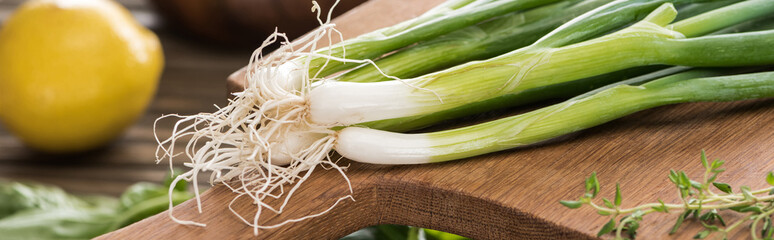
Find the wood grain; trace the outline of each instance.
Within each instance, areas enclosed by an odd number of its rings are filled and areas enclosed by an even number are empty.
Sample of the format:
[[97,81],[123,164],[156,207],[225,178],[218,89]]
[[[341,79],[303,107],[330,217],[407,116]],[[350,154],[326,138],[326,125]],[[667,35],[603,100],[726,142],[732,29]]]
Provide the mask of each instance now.
[[[346,201],[320,217],[274,229],[259,231],[258,239],[336,239],[362,227],[383,223],[412,225],[450,232],[478,239],[591,239],[602,225],[609,220],[588,209],[569,210],[558,204],[559,200],[576,198],[583,193],[583,179],[596,170],[602,184],[601,196],[612,197],[615,183],[619,182],[623,191],[623,206],[628,207],[661,199],[667,202],[675,202],[679,199],[666,176],[670,169],[685,170],[689,176],[698,178],[703,171],[699,159],[700,150],[706,150],[710,158],[725,159],[727,171],[717,180],[737,186],[746,185],[756,188],[767,186],[763,178],[774,166],[774,98],[730,103],[696,103],[661,107],[641,112],[541,146],[504,151],[452,162],[414,166],[381,166],[342,161],[348,168],[347,173],[353,185],[355,201]],[[202,196],[203,213],[196,212],[195,202],[189,201],[175,208],[175,216],[208,224],[206,228],[184,226],[174,223],[163,213],[101,237],[107,239],[245,239],[254,237],[252,230],[229,212],[227,204],[236,196],[221,186],[215,186]],[[317,212],[328,207],[338,198],[347,194],[346,184],[337,172],[318,169],[298,191],[284,213],[278,216],[263,215],[260,223],[271,224]],[[388,23],[378,20],[381,12],[408,5],[387,0],[378,0],[369,2],[337,20],[341,27],[355,25],[350,33],[359,33],[379,26],[364,27],[366,22]],[[639,239],[689,239],[702,227],[697,222],[689,221],[676,236],[667,234],[676,215],[648,215],[642,223]],[[246,201],[236,201],[232,208],[249,217],[256,209]],[[427,6],[399,10],[390,22],[415,15]],[[728,239],[747,238],[750,229],[742,227]],[[727,214],[727,223],[738,218],[739,214]],[[437,3],[423,0],[422,4]]]

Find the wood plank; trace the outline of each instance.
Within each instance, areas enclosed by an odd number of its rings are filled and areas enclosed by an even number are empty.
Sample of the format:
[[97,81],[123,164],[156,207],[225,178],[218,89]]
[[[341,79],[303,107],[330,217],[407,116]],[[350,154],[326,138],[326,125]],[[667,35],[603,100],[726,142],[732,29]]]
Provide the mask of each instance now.
[[[698,154],[704,148],[711,158],[725,159],[727,172],[718,179],[736,186],[746,185],[756,188],[767,186],[763,180],[767,172],[774,168],[774,99],[725,103],[696,103],[661,107],[641,112],[544,145],[499,152],[459,161],[415,166],[384,166],[345,162],[348,167],[347,174],[353,185],[355,201],[346,201],[320,217],[259,232],[259,237],[269,239],[334,239],[366,226],[385,223],[410,225],[446,231],[479,239],[591,239],[607,219],[588,209],[568,210],[557,202],[563,199],[575,199],[583,193],[583,179],[596,170],[602,183],[602,196],[612,197],[616,181],[621,183],[625,207],[661,200],[675,203],[679,199],[667,178],[669,169],[685,170],[690,177],[698,177],[703,173]],[[236,196],[223,186],[217,186],[202,195],[203,212],[198,214],[195,202],[189,201],[175,208],[175,216],[208,224],[206,229],[175,224],[163,213],[101,237],[101,239],[189,239],[241,239],[254,237],[252,229],[230,213],[228,203]],[[270,224],[315,213],[327,208],[338,198],[347,194],[346,184],[337,172],[319,169],[296,193],[284,213],[278,216],[262,215],[261,224]],[[347,35],[351,36],[380,26],[364,24],[370,21],[386,24],[412,16],[425,9],[387,0],[374,0],[336,20],[342,29],[353,24]],[[676,214],[647,216],[641,225],[639,239],[689,239],[702,227],[691,220],[675,235],[667,235]],[[250,219],[256,208],[243,198],[231,207]],[[728,239],[746,238],[750,228],[742,227]],[[393,12],[390,22],[379,17],[383,13],[399,7],[401,11]],[[728,214],[725,221],[730,222],[742,216],[737,214]]]

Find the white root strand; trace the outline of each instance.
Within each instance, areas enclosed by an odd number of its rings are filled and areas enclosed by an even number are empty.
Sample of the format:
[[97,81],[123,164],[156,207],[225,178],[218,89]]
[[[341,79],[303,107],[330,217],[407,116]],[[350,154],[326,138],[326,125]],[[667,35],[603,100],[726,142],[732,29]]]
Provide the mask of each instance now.
[[[331,43],[336,34],[341,41],[343,37],[331,22],[331,10],[323,22],[318,3],[312,3],[321,26],[291,43],[285,34],[275,31],[253,52],[246,70],[246,83],[244,91],[236,93],[225,107],[218,107],[214,113],[201,113],[189,116],[173,114],[160,117],[154,124],[154,133],[159,146],[156,152],[156,163],[167,160],[172,172],[174,157],[183,156],[189,161],[184,163],[188,170],[173,181],[170,192],[179,181],[193,182],[198,212],[203,212],[197,181],[199,173],[210,172],[209,178],[210,184],[221,183],[238,195],[227,206],[243,223],[252,227],[256,236],[259,229],[269,229],[323,215],[346,199],[354,201],[352,185],[345,173],[346,167],[340,166],[329,156],[336,144],[338,134],[330,128],[335,124],[310,121],[309,97],[313,81],[317,87],[328,81],[319,77],[319,71],[310,75],[310,66],[312,58],[323,58],[327,60],[319,69],[324,69],[330,61],[373,65],[381,74],[403,83],[412,89],[429,91],[441,99],[435,92],[408,83],[396,77],[386,75],[371,59],[355,60],[344,57],[333,57],[331,47],[326,54],[318,52],[318,42],[326,38]],[[312,173],[317,166],[338,171],[347,182],[349,194],[338,199],[332,206],[319,212],[273,225],[259,225],[261,215],[264,209],[280,215],[286,208],[293,194]],[[231,207],[237,200],[247,196],[256,207],[255,215],[250,220]],[[173,128],[171,136],[162,141],[156,133],[156,125],[160,120],[172,117],[179,118]],[[169,217],[177,223],[205,227],[203,223],[175,218],[170,204]],[[266,57],[262,50],[273,44],[281,44],[279,48]],[[187,141],[183,150],[175,149],[179,141]],[[277,207],[266,202],[270,200],[278,200],[282,203]],[[289,143],[288,136],[298,136],[295,143]]]
[[[223,184],[237,195],[229,205],[229,209],[246,224],[254,228],[254,234],[258,235],[258,229],[276,228],[285,224],[300,221],[327,213],[345,199],[352,199],[352,189],[343,167],[338,166],[329,156],[335,143],[335,132],[324,126],[311,123],[306,120],[307,111],[306,96],[315,77],[310,77],[308,72],[311,56],[322,57],[314,53],[320,40],[327,38],[331,42],[333,34],[339,34],[330,23],[330,12],[325,21],[320,20],[321,27],[291,43],[285,35],[275,31],[252,55],[247,69],[245,90],[234,94],[228,105],[212,113],[202,113],[190,116],[170,115],[163,116],[156,121],[170,117],[179,118],[170,137],[162,140],[156,135],[159,146],[156,153],[157,162],[168,160],[172,169],[172,160],[178,156],[185,156],[189,161],[184,164],[189,169],[173,181],[170,192],[179,181],[193,182],[199,213],[203,210],[197,182],[199,173],[210,172],[210,182]],[[350,194],[340,198],[330,207],[320,212],[299,218],[287,220],[279,224],[266,226],[259,224],[262,211],[266,210],[279,214],[286,208],[292,195],[312,173],[316,166],[337,169],[348,183]],[[272,156],[277,144],[281,144],[287,134],[302,134],[307,132],[314,133],[316,137],[308,147],[293,148],[292,153],[283,152],[288,161],[277,164]],[[247,196],[256,207],[255,215],[249,221],[230,206],[238,199]],[[207,226],[203,223],[179,219],[174,216],[170,202],[169,216],[175,222],[186,225]],[[264,48],[277,43],[281,44],[280,48],[267,57],[262,54]],[[268,199],[279,199],[282,203],[276,207],[267,203]],[[184,150],[175,149],[178,141],[187,141]],[[313,9],[320,16],[319,6],[315,3]],[[356,60],[346,60],[350,62],[364,62]],[[292,187],[286,193],[285,187]]]

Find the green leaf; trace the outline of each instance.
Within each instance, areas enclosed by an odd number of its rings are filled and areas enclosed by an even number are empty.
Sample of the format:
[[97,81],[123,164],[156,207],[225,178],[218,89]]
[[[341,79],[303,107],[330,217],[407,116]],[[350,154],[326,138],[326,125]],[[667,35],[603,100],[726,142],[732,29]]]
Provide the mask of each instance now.
[[708,230],[713,231],[719,231],[720,229],[719,227],[712,225],[707,224],[703,222],[699,222]]
[[670,170],[669,175],[668,177],[670,181],[677,185],[679,185],[679,177],[675,171],[674,170]]
[[711,232],[708,230],[705,230],[701,231],[692,238],[694,239],[703,239],[707,237]]
[[111,207],[117,206],[117,202],[114,198],[98,197],[80,197],[69,194],[60,188],[52,185],[33,183],[7,182],[0,179],[0,219],[12,215],[18,212],[30,209],[55,209],[68,207],[69,208],[85,208],[94,205],[102,206],[107,204]]
[[768,233],[769,235],[771,231],[771,218],[768,216],[767,216],[763,218],[763,222],[761,232],[761,236],[766,237],[767,237]]
[[716,218],[722,226],[726,226],[726,224],[724,220],[721,215],[717,214],[716,213]]
[[[633,239],[635,239],[637,234],[637,231],[639,227],[639,222],[641,219],[643,213],[640,210],[640,213],[635,213],[629,216],[636,220],[627,222],[623,227],[622,225],[622,230],[625,230],[629,236]],[[622,221],[625,219],[621,219]]]
[[[410,227],[409,231],[405,239],[406,240],[420,240],[420,232],[423,230],[420,228],[414,227]],[[424,240],[423,238],[422,240]]]
[[719,168],[724,164],[724,161],[718,160],[714,160],[711,165],[712,172],[717,172],[715,173],[723,172],[724,170]]
[[774,173],[770,172],[768,172],[768,174],[766,178],[767,183],[772,186],[774,186]]
[[708,212],[704,214],[700,217],[701,223],[707,228],[711,230],[718,230],[716,226],[708,225],[704,224],[707,223],[714,223],[716,219],[718,221],[719,221],[721,225],[725,226],[725,223],[721,216],[718,213],[717,209],[713,209]]
[[121,195],[120,200],[121,203],[124,208],[129,208],[139,203],[152,198],[162,196],[168,196],[168,188],[158,184],[145,182],[141,182],[132,185]]
[[688,177],[684,171],[680,171],[679,174],[679,181],[682,189],[683,188],[687,188],[691,185],[691,181],[689,177]]
[[[0,216],[0,232],[3,239],[89,239],[113,230],[117,228],[168,209],[168,188],[158,184],[146,183],[140,183],[133,185],[125,191],[121,198],[92,196],[76,196],[68,194],[56,187],[41,185],[12,183],[7,185],[0,181],[0,215],[9,204],[25,209],[19,209],[10,216]],[[190,198],[190,194],[186,192],[173,191],[173,203],[178,203]],[[24,205],[16,206],[17,200],[21,200]]]
[[469,240],[468,238],[453,234],[429,229],[422,229],[425,233],[426,240]]
[[750,212],[761,213],[763,212],[761,208],[758,206],[748,206],[743,208],[742,208],[737,211],[740,212]]
[[412,227],[397,225],[392,225],[384,224],[370,227],[359,230],[340,239],[341,240],[357,240],[378,239],[393,240],[402,239],[406,239],[409,237]]
[[688,211],[687,211],[681,214],[680,214],[676,221],[676,222],[673,227],[669,233],[670,235],[676,233],[676,232],[679,228],[687,216],[692,212]]
[[725,183],[717,182],[716,182],[711,183],[719,190],[729,194],[733,193],[731,186]]
[[691,192],[689,190],[685,189],[680,189],[681,198],[685,198],[690,195],[691,195]]
[[713,183],[716,179],[718,175],[718,173],[714,173],[707,181],[707,183]]
[[703,222],[708,222],[714,219],[714,215],[713,217],[712,212],[708,212],[700,216],[700,220],[705,221]]
[[668,210],[664,207],[660,206],[659,206],[652,207],[653,210],[659,212],[668,213]]
[[615,208],[615,206],[611,201],[606,198],[604,198],[602,199],[605,206],[609,208]]
[[[171,173],[167,174],[164,179],[163,184],[164,186],[169,187],[176,177],[183,173],[183,171],[177,168],[174,168]],[[188,185],[184,182],[179,182],[174,186],[174,191],[178,191],[183,192],[187,191]]]
[[599,210],[596,212],[600,215],[605,216],[611,215],[612,213],[607,211]]
[[597,234],[597,237],[600,237],[605,234],[612,232],[615,228],[615,223],[614,219],[611,219],[610,221],[603,226]]
[[703,189],[703,185],[700,183],[693,180],[689,180],[690,185],[697,190],[701,191]]
[[399,239],[407,239],[411,233],[411,230],[414,228],[409,226],[391,225],[383,224],[385,225],[378,225],[376,226],[384,236],[382,239],[398,240]]
[[701,209],[693,209],[695,210],[690,210],[690,213],[693,214],[693,218],[698,219],[699,219],[699,214],[701,213]]
[[721,165],[722,167],[724,162],[725,161],[716,160],[712,161],[712,172],[715,173],[720,173],[726,171],[725,169],[720,169]]
[[659,212],[668,213],[668,209],[664,202],[660,199],[658,199],[658,201],[661,205],[660,206],[652,207],[652,209]]
[[707,160],[706,155],[704,150],[702,150],[701,153],[701,161],[702,165],[705,169],[712,170],[710,165],[709,164]]
[[566,207],[570,208],[571,209],[576,209],[581,207],[582,206],[582,202],[578,201],[572,201],[564,200],[560,200],[559,202]]
[[90,239],[98,236],[104,234],[115,219],[116,210],[107,208],[74,208],[65,207],[45,210],[41,209],[29,209],[5,218],[0,219],[0,232],[3,239]]
[[590,177],[586,179],[586,191],[591,193],[591,198],[593,198],[597,195],[600,190],[600,187],[596,172],[592,172],[591,176]]
[[614,202],[615,206],[620,206],[622,201],[621,193],[620,188],[620,184],[618,183],[616,183],[616,190]]
[[750,200],[754,199],[754,197],[750,191],[750,188],[747,186],[743,186],[739,189],[741,189],[742,193],[744,196],[745,200]]
[[753,205],[743,205],[741,206],[731,207],[727,209],[742,213],[747,212],[752,212],[761,213],[762,211],[762,210],[759,206]]
[[744,205],[740,206],[730,207],[727,209],[732,210],[738,212],[740,212],[741,209],[751,206],[749,205]]

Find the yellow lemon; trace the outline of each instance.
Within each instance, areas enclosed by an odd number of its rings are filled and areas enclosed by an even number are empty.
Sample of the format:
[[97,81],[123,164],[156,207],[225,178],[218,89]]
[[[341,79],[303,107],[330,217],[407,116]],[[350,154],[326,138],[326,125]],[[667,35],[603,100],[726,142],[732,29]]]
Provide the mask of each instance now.
[[9,17],[0,30],[0,119],[6,128],[31,147],[48,152],[73,152],[87,150],[101,146],[116,138],[144,112],[154,94],[163,63],[163,58],[159,40],[153,33],[142,26],[120,5],[108,0],[32,0],[22,5]]

